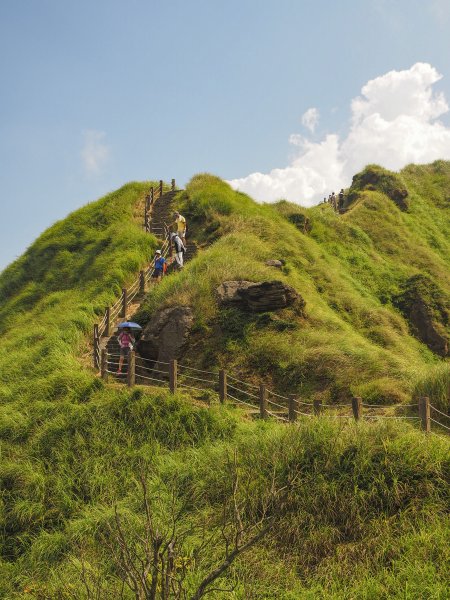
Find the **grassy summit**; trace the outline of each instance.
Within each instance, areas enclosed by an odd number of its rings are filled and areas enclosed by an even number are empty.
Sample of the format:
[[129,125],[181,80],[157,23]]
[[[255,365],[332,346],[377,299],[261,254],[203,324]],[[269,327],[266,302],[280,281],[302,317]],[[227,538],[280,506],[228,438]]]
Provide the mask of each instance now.
[[[176,531],[171,571],[190,599],[225,556],[225,540],[248,539],[258,530],[265,534],[220,575],[214,586],[231,592],[214,591],[205,597],[243,599],[446,598],[449,557],[448,514],[449,440],[437,435],[427,437],[410,425],[393,421],[344,425],[326,418],[303,421],[294,427],[248,420],[231,408],[195,406],[187,393],[171,397],[166,391],[105,385],[90,368],[89,336],[105,305],[114,301],[155,249],[156,240],[141,231],[144,196],[150,184],[133,183],[77,211],[48,230],[0,276],[0,599],[136,598],[119,549],[128,548],[137,564],[144,559],[147,528],[142,480],[148,493],[147,507],[158,532]],[[410,166],[397,175],[372,166],[356,178],[349,197],[352,210],[338,217],[326,205],[307,210],[284,201],[272,206],[260,205],[211,175],[197,175],[177,200],[201,249],[182,273],[170,276],[148,294],[139,316],[143,324],[157,307],[180,304],[194,307],[195,325],[184,361],[200,367],[221,365],[254,381],[263,379],[279,390],[334,403],[355,393],[376,402],[409,401],[415,384],[448,410],[448,365],[421,341],[408,316],[418,293],[441,336],[448,336],[449,254],[448,199],[450,195],[450,163],[439,162],[426,166]],[[295,288],[306,301],[304,312],[292,308],[274,313],[253,314],[219,306],[213,290],[228,279],[280,279]],[[159,570],[146,577],[160,599],[165,585]],[[264,264],[269,257],[286,260],[282,272]]]

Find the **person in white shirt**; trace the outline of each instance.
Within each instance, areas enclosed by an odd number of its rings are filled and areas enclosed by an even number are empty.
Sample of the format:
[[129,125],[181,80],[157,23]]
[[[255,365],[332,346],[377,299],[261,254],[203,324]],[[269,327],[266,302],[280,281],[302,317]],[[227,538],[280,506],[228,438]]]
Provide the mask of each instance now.
[[176,233],[171,233],[171,241],[174,246],[175,252],[175,259],[177,263],[179,269],[182,269],[184,265],[184,252],[187,250],[180,236]]

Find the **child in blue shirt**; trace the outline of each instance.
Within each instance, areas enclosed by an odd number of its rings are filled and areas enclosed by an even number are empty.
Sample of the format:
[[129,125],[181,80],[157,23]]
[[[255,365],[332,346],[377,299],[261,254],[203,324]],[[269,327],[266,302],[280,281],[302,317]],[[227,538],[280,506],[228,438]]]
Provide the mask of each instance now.
[[161,255],[161,250],[156,250],[154,261],[154,271],[152,277],[158,282],[160,281],[165,272],[167,268],[167,262],[165,258]]

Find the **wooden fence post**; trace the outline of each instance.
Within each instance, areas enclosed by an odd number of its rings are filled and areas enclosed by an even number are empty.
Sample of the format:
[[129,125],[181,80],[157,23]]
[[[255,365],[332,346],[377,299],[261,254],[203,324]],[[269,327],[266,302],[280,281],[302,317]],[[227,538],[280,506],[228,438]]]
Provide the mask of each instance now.
[[316,416],[320,415],[322,408],[321,402],[320,399],[314,399],[313,402],[313,409],[314,413]]
[[163,194],[163,180],[160,180],[159,183],[159,196],[162,196]]
[[298,401],[295,395],[290,393],[289,398],[289,421],[294,423],[297,419]]
[[219,372],[219,395],[220,401],[221,403],[225,403],[227,399],[227,375],[225,370],[221,369]]
[[430,402],[429,397],[420,397],[419,400],[419,415],[421,419],[422,429],[427,433],[431,432],[430,409]]
[[150,204],[152,205],[154,201],[154,190],[153,185],[150,189]]
[[173,394],[177,392],[177,360],[171,360],[169,366],[169,388],[171,393]]
[[148,212],[150,209],[151,202],[150,195],[149,193],[145,198],[145,210],[148,214]]
[[141,294],[145,294],[145,274],[144,270],[141,270],[139,274],[139,291]]
[[260,417],[264,419],[267,418],[267,393],[265,384],[261,383],[260,382],[259,391],[259,395],[260,413]]
[[355,420],[359,420],[361,418],[362,414],[362,399],[359,397],[356,397],[352,398],[352,407],[353,413]]
[[128,353],[128,364],[127,379],[127,383],[128,387],[133,387],[135,384],[135,351],[133,350]]
[[107,351],[104,347],[101,351],[101,376],[104,380],[105,379],[107,375]]
[[109,337],[111,334],[111,327],[110,310],[110,306],[106,307],[106,316],[105,329],[103,335],[105,337]]
[[99,328],[98,324],[94,324],[93,331],[93,358],[94,368],[99,368]]
[[174,192],[175,190],[176,185],[175,184],[175,179],[172,179],[171,182],[171,191]]
[[146,210],[144,217],[144,228],[146,233],[148,233],[150,232],[149,221],[147,212]]
[[125,319],[126,321],[127,305],[127,299],[128,301],[127,294],[127,290],[126,288],[122,288],[122,302],[121,317]]

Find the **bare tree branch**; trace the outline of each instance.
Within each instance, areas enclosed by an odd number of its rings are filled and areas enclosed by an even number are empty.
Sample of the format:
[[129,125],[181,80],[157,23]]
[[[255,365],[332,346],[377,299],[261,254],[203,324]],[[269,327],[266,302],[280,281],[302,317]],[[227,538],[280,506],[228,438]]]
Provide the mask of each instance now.
[[269,523],[255,535],[251,538],[243,545],[234,549],[221,564],[207,575],[202,581],[194,594],[190,598],[190,600],[198,600],[204,596],[207,591],[208,586],[230,567],[232,563],[237,557],[263,538],[269,531],[274,523]]

